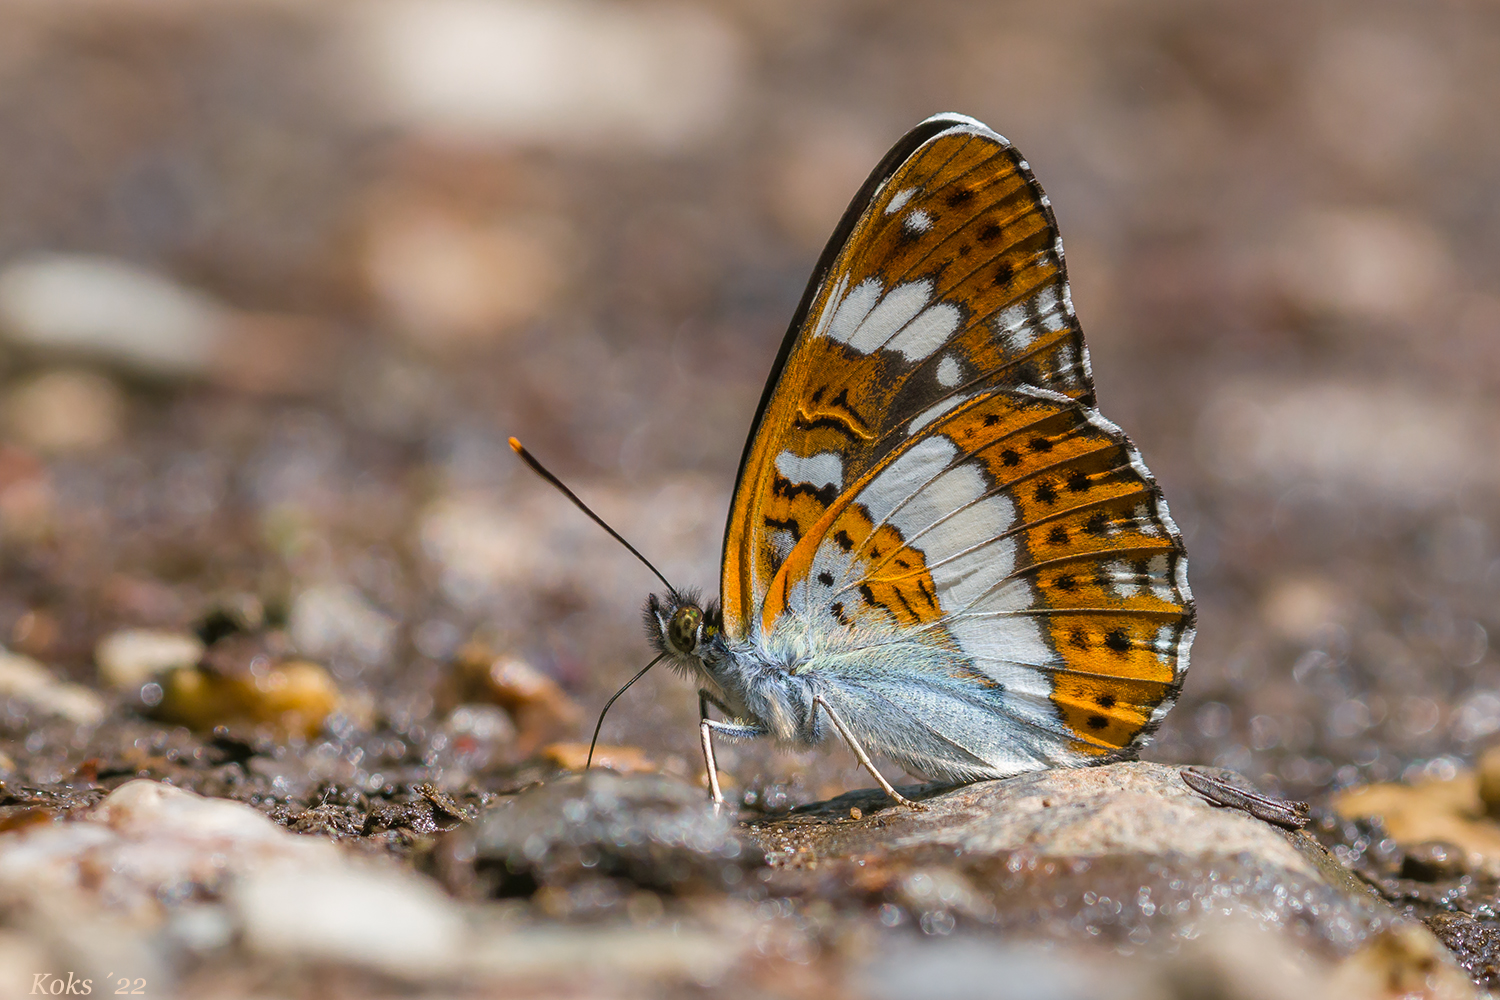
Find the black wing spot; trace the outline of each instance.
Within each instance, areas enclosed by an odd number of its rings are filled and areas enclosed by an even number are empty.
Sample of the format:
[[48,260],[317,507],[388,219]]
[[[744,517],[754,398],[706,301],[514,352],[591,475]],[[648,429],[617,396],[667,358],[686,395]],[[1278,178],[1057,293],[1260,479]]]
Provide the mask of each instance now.
[[997,287],[1008,287],[1012,282],[1014,278],[1014,268],[1010,261],[1002,261],[997,268],[995,276],[995,283]]
[[1084,492],[1090,489],[1091,483],[1087,474],[1080,470],[1075,470],[1069,477],[1067,481],[1067,488],[1073,492]]
[[843,603],[839,602],[835,602],[830,607],[830,611],[839,622],[846,626],[851,626],[853,622],[845,615]]
[[1131,647],[1130,640],[1123,629],[1114,629],[1107,633],[1105,639],[1105,645],[1110,649],[1118,653],[1127,653]]
[[984,426],[991,427],[999,423],[1001,419],[995,414],[986,414],[983,419]]
[[896,565],[903,569],[910,569],[910,564],[908,560],[901,558],[896,558],[894,561]]
[[834,582],[834,579],[830,573],[823,571],[818,574],[817,578],[820,583],[825,586],[832,586]]
[[867,584],[860,585],[860,593],[867,603],[873,606],[879,606],[871,587]]
[[978,234],[978,239],[982,242],[990,242],[997,238],[1001,235],[1002,231],[1001,227],[994,223],[989,223],[982,228]]
[[1035,492],[1035,499],[1039,502],[1048,505],[1054,504],[1057,499],[1056,491],[1051,482],[1044,480],[1037,485]]
[[1090,648],[1089,639],[1087,633],[1080,629],[1076,629],[1071,632],[1069,637],[1071,645],[1078,650],[1085,651]]
[[959,257],[967,257],[972,251],[972,247],[968,244],[961,244],[957,252]]
[[1019,454],[1014,449],[1005,449],[1001,454],[1002,463],[1007,466],[1014,466],[1019,464],[1020,460]]
[[966,188],[962,188],[955,191],[948,196],[946,201],[949,206],[955,208],[968,202],[974,197],[974,190]]
[[1055,585],[1058,589],[1067,592],[1073,592],[1076,588],[1076,583],[1074,577],[1070,575],[1063,575],[1056,578]]
[[784,530],[789,532],[795,541],[801,541],[801,527],[795,519],[780,520],[766,516],[763,521],[769,530]]
[[1087,722],[1088,727],[1095,730],[1102,730],[1108,726],[1108,721],[1106,717],[1102,715],[1095,714],[1088,717]]
[[1063,527],[1059,525],[1052,528],[1048,535],[1048,543],[1055,546],[1062,546],[1067,545],[1070,539],[1067,530]]
[[1102,536],[1106,533],[1109,523],[1109,518],[1104,512],[1100,511],[1092,515],[1084,524],[1084,531],[1090,535],[1097,537]]
[[1096,699],[1096,704],[1107,710],[1113,708],[1117,702],[1115,695],[1109,693],[1105,693],[1099,695]]
[[854,546],[853,540],[845,530],[839,529],[833,536],[836,543],[846,552],[851,551]]
[[1052,449],[1053,444],[1049,439],[1042,437],[1035,437],[1028,443],[1033,451],[1044,453],[1048,452]]

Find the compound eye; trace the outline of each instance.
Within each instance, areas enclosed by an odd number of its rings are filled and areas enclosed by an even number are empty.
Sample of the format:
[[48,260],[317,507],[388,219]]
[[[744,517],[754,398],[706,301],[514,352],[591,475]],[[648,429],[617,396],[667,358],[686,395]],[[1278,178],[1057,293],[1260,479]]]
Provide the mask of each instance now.
[[684,607],[676,610],[669,627],[669,639],[676,650],[683,653],[691,653],[696,647],[698,630],[702,617],[701,611],[693,607]]

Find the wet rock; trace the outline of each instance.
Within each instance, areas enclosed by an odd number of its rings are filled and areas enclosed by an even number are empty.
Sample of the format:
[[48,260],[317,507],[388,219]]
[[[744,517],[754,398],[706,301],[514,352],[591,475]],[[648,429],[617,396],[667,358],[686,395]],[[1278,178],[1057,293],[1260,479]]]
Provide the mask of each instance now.
[[0,649],[0,698],[13,698],[46,715],[58,716],[80,725],[98,724],[104,718],[105,706],[99,696],[88,688],[59,681],[41,664],[29,657]]
[[220,726],[248,726],[267,725],[281,733],[311,737],[320,731],[326,718],[340,706],[341,693],[329,673],[318,664],[295,660],[276,663],[265,661],[253,664],[251,670],[231,674],[200,667],[174,670],[162,677],[158,691],[146,690],[152,714],[159,719],[206,732]]
[[1439,842],[1456,846],[1468,855],[1464,861],[1468,867],[1486,872],[1492,877],[1500,876],[1500,824],[1487,817],[1485,805],[1480,797],[1480,778],[1474,771],[1462,771],[1450,780],[1433,779],[1410,785],[1392,783],[1361,786],[1344,790],[1333,798],[1332,805],[1345,818],[1377,817],[1394,840],[1409,848],[1429,842]]
[[[310,959],[349,964],[412,977],[427,975],[452,958],[454,948],[464,941],[462,915],[431,883],[397,867],[346,855],[326,840],[289,833],[251,806],[220,799],[210,799],[157,782],[136,779],[119,787],[79,820],[0,834],[0,891],[32,913],[26,926],[35,928],[39,915],[65,922],[104,913],[124,923],[119,967],[135,969],[161,962],[162,939],[144,937],[166,928],[165,942],[189,949],[220,947],[237,937],[253,958],[293,962]],[[98,955],[97,940],[87,945]]]
[[149,629],[125,629],[108,634],[95,647],[95,662],[102,680],[111,687],[123,690],[135,689],[153,677],[169,670],[194,666],[199,662],[206,648],[202,640],[188,633]]
[[1500,988],[1500,920],[1482,920],[1466,913],[1438,913],[1424,921],[1437,938],[1456,958],[1475,983],[1491,991]]
[[203,797],[160,783],[138,779],[120,786],[80,821],[26,829],[0,838],[0,884],[34,893],[60,894],[83,901],[86,906],[105,906],[130,912],[159,913],[162,904],[190,897],[195,886],[214,891],[236,872],[269,862],[299,862],[314,866],[330,862],[336,856],[330,844],[288,834],[255,809],[240,803]]
[[293,643],[303,655],[324,659],[339,655],[349,655],[365,664],[377,664],[386,661],[393,649],[397,628],[396,621],[374,607],[355,589],[340,585],[313,587],[297,595],[292,604],[288,624]]
[[35,375],[9,388],[3,403],[4,425],[14,440],[39,452],[53,454],[96,451],[116,441],[123,435],[126,406],[124,396],[114,383],[105,376],[83,370],[61,369]]
[[1066,942],[1084,940],[1138,945],[1193,937],[1208,922],[1227,916],[1249,919],[1307,940],[1329,958],[1345,958],[1401,919],[1305,833],[1282,830],[1237,810],[1215,807],[1185,785],[1174,768],[1138,762],[1095,768],[1054,770],[940,792],[928,788],[920,811],[895,807],[876,791],[854,792],[778,819],[750,822],[748,831],[791,885],[810,878],[829,892],[841,881],[865,901],[890,905],[893,922],[913,921],[930,933],[950,933],[958,926],[983,926]]
[[537,889],[605,891],[613,902],[624,902],[625,888],[599,889],[601,879],[669,893],[690,893],[731,889],[743,883],[746,869],[760,864],[760,853],[739,839],[729,818],[711,807],[701,789],[663,776],[622,775],[596,770],[530,789],[487,810],[477,819],[475,831],[461,831],[480,886],[493,895],[529,895]]

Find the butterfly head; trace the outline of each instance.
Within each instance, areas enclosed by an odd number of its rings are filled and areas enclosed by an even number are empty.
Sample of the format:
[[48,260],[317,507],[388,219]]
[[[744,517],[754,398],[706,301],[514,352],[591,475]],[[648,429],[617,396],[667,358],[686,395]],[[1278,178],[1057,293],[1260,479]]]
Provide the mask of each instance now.
[[653,646],[679,667],[698,668],[707,646],[719,639],[721,632],[721,615],[716,602],[703,603],[696,593],[669,591],[664,595],[650,595],[644,610],[646,631]]

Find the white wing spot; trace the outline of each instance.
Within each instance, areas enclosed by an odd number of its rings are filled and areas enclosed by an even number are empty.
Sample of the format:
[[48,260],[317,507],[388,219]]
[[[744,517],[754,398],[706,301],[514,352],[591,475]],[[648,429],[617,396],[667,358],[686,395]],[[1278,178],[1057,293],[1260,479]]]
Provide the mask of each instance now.
[[1113,593],[1122,598],[1129,598],[1134,596],[1139,592],[1140,586],[1133,568],[1129,563],[1122,560],[1116,560],[1107,564],[1106,569]]
[[812,337],[820,337],[825,335],[831,322],[843,301],[850,275],[846,272],[840,279],[827,298],[813,333]]
[[994,320],[994,326],[1003,343],[1009,350],[1018,352],[1028,347],[1035,337],[1035,331],[1028,318],[1026,302],[1020,302],[1001,310]]
[[1141,534],[1153,537],[1159,536],[1161,532],[1151,515],[1149,508],[1144,504],[1140,504],[1135,509],[1133,513],[1137,523],[1136,528]]
[[883,289],[881,282],[875,277],[865,279],[844,297],[831,321],[827,325],[826,333],[829,338],[839,342],[848,343],[879,300]]
[[803,458],[789,451],[785,451],[777,455],[775,462],[777,470],[791,482],[811,485],[820,488],[832,485],[835,489],[843,487],[842,458],[835,452],[822,452]]
[[[898,285],[891,290],[861,317],[857,325],[848,329],[847,335],[842,335],[845,328],[840,324],[841,316],[829,331],[832,338],[846,343],[855,350],[868,354],[883,346],[917,316],[926,306],[932,296],[933,286],[931,280],[921,280]],[[851,301],[867,284],[862,282],[850,296]]]
[[1159,662],[1166,666],[1171,666],[1176,657],[1178,644],[1175,640],[1172,627],[1164,625],[1159,628],[1156,636],[1155,649]]
[[908,435],[914,435],[922,428],[967,400],[968,396],[959,394],[941,401],[923,412],[913,419],[908,428]]
[[917,191],[916,187],[908,187],[896,193],[887,204],[884,210],[884,214],[889,215],[894,214],[907,204]]
[[888,349],[902,353],[908,361],[917,362],[926,359],[947,343],[957,328],[961,317],[960,309],[952,303],[937,303],[926,309],[910,322],[884,346]]
[[924,210],[918,209],[909,213],[903,220],[904,228],[913,233],[922,233],[928,231],[932,226],[932,217]]
[[1160,555],[1151,558],[1148,569],[1153,596],[1164,602],[1173,603],[1175,599],[1171,582],[1171,577],[1167,555]]
[[946,355],[939,361],[936,371],[936,379],[943,387],[952,387],[958,384],[962,378],[962,368],[956,359],[951,355]]

